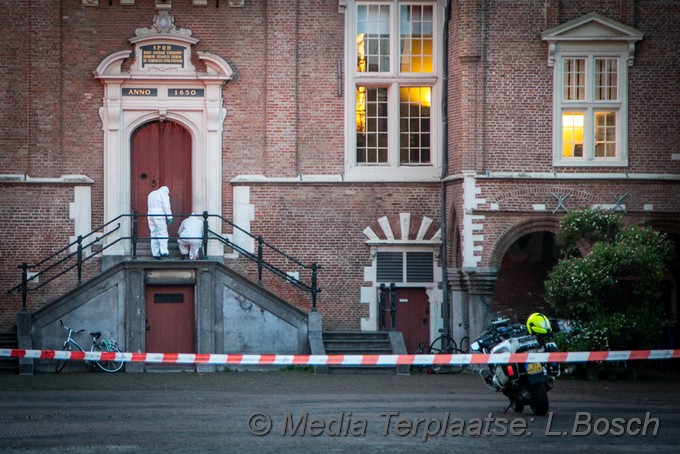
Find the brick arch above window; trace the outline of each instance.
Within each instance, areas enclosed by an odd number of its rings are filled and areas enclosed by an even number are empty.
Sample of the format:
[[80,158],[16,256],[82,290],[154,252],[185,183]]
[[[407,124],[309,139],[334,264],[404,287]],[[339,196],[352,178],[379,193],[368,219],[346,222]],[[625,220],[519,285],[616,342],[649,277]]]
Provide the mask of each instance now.
[[488,204],[498,210],[531,210],[533,206],[540,205],[545,206],[548,211],[552,211],[558,204],[558,198],[567,196],[563,201],[565,208],[571,209],[571,208],[584,205],[592,205],[598,202],[594,194],[590,191],[572,186],[564,186],[542,187],[538,185],[525,184],[520,188],[513,190],[508,190],[488,198]]
[[368,238],[367,243],[372,245],[383,244],[400,244],[417,243],[441,244],[441,230],[438,224],[434,224],[432,218],[425,216],[414,216],[410,213],[400,213],[399,215],[383,216],[377,219],[371,226],[367,226],[362,233]]

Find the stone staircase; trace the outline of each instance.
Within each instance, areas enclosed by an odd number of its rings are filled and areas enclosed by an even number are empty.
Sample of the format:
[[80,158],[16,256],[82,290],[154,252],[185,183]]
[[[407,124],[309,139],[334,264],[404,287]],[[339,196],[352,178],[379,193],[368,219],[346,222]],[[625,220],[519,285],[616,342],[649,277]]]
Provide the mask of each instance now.
[[[18,341],[16,329],[9,331],[0,331],[0,348],[5,349],[18,349]],[[12,358],[0,357],[0,374],[12,374],[17,375],[19,372],[19,358]]]
[[[379,355],[402,354],[406,353],[401,333],[392,331],[364,332],[340,331],[324,331],[322,335],[325,354],[332,355],[344,354],[349,355]],[[409,368],[404,366],[388,367],[366,366],[326,366],[315,371],[323,373],[372,373],[409,374]]]

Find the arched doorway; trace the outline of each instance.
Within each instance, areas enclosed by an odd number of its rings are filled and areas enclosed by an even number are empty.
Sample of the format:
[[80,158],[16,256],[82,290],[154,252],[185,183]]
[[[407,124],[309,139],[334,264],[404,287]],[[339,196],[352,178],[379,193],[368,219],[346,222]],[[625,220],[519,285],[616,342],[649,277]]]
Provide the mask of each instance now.
[[492,317],[503,316],[508,317],[514,322],[523,322],[530,313],[538,311],[550,313],[551,309],[544,304],[544,282],[548,274],[559,260],[559,250],[555,242],[555,235],[550,232],[540,231],[523,235],[510,245],[503,257],[495,286],[493,298]]
[[[174,215],[190,214],[192,209],[192,140],[189,131],[180,124],[170,121],[155,121],[144,124],[132,133],[130,148],[131,160],[131,211],[146,215],[147,209],[147,197],[150,192],[164,186],[169,187],[172,211]],[[138,237],[149,237],[148,225],[145,218],[140,218],[138,225]],[[176,237],[181,218],[177,217],[168,227],[169,237]]]

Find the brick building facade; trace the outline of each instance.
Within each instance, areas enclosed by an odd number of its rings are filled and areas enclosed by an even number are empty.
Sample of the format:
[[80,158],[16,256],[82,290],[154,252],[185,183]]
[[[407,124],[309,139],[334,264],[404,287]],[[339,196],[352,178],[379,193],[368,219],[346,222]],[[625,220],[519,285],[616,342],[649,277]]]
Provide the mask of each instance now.
[[[9,289],[21,281],[20,263],[35,264],[83,234],[142,208],[134,198],[134,137],[148,125],[172,122],[187,130],[191,140],[190,199],[177,214],[208,212],[223,217],[305,263],[321,264],[317,307],[326,330],[380,330],[380,285],[396,283],[398,301],[419,300],[422,314],[398,321],[413,339],[433,340],[446,325],[458,337],[477,333],[492,315],[505,314],[519,319],[542,306],[542,280],[557,258],[553,237],[560,216],[570,209],[595,205],[625,210],[627,224],[649,224],[670,234],[677,246],[680,233],[680,130],[678,126],[680,53],[680,2],[527,0],[509,1],[197,0],[107,0],[33,1],[3,0],[4,33],[0,135],[1,288]],[[130,234],[130,218],[122,217],[122,231],[102,226],[102,251],[84,268],[84,281],[131,255],[131,242],[113,240]],[[74,285],[71,271],[63,280],[28,296],[27,311],[39,311]],[[211,241],[207,256],[256,279],[256,269],[227,247]],[[22,304],[19,292],[0,295],[0,330],[12,329]],[[309,312],[311,300],[268,276],[266,282],[292,305]],[[251,252],[255,245],[229,224],[211,217],[210,226]],[[669,270],[668,307],[677,319],[677,285],[680,269]],[[157,53],[154,46],[167,46],[168,54]]]

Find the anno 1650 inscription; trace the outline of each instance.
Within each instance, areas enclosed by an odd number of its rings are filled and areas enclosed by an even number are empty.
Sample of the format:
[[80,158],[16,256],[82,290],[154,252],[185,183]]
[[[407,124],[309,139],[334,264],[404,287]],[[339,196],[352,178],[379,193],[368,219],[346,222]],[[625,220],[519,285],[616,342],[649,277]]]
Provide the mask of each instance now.
[[172,44],[153,44],[155,45],[140,46],[141,52],[142,67],[149,65],[165,65],[169,64],[176,65],[184,65],[184,57],[185,47]]

